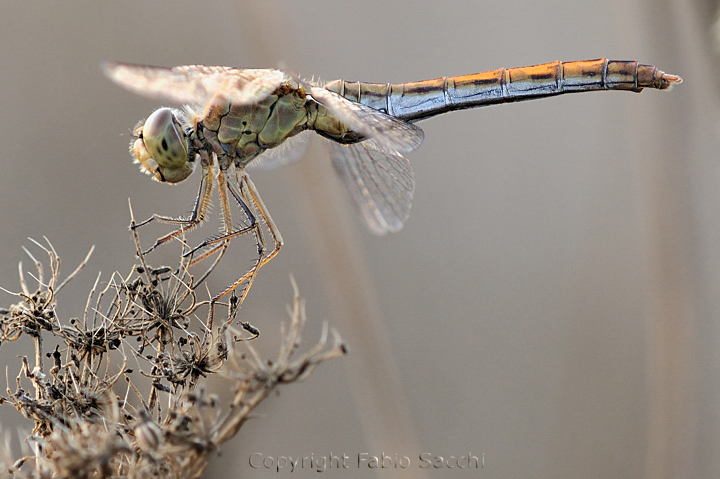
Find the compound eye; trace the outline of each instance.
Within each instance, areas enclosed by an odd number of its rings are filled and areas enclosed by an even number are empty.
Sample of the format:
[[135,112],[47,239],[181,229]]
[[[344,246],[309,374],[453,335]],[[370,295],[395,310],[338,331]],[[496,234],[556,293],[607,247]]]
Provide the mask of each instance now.
[[160,108],[151,114],[145,122],[142,132],[142,139],[148,152],[160,166],[168,169],[185,168],[188,161],[188,144],[186,134],[170,108]]

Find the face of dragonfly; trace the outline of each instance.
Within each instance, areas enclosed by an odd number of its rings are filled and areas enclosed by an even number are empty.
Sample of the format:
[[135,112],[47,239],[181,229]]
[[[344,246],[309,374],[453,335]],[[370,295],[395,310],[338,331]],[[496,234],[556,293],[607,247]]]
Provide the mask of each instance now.
[[131,151],[135,159],[140,165],[142,170],[150,175],[158,182],[176,183],[186,179],[194,170],[196,162],[195,154],[189,153],[188,139],[182,124],[173,110],[169,108],[160,108],[151,114],[143,124],[136,127],[134,133],[137,139],[132,142]]

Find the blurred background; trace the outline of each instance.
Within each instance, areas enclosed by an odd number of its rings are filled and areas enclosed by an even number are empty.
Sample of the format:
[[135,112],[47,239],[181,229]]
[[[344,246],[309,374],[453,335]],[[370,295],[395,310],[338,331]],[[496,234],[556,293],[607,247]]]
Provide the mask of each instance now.
[[[185,213],[192,205],[199,177],[174,187],[154,183],[133,165],[127,151],[130,128],[161,104],[126,92],[107,81],[97,67],[102,59],[168,66],[197,63],[254,67],[283,67],[309,78],[402,82],[559,60],[636,59],[685,78],[672,92],[599,92],[452,113],[421,123],[427,135],[423,146],[409,156],[416,174],[416,194],[410,219],[400,233],[376,238],[354,217],[322,146],[316,142],[305,160],[278,170],[250,172],[287,244],[278,257],[262,269],[239,315],[264,331],[256,346],[267,355],[274,354],[293,275],[305,300],[311,324],[305,338],[309,346],[326,320],[332,323],[351,347],[350,356],[322,365],[308,381],[281,389],[217,456],[204,477],[266,477],[274,471],[249,467],[251,453],[267,456],[406,455],[413,461],[407,471],[357,468],[324,472],[331,477],[472,477],[699,478],[720,477],[720,161],[718,157],[718,57],[713,50],[714,3],[685,0],[609,0],[305,1],[3,2],[0,20],[0,110],[5,120],[0,132],[0,286],[17,291],[17,267],[29,238],[50,238],[68,274],[94,244],[97,249],[88,267],[58,298],[62,317],[81,317],[86,295],[98,272],[127,274],[134,263],[127,199],[131,198],[136,217]],[[485,459],[483,470],[418,469],[419,455],[460,456],[469,452]],[[208,287],[219,292],[250,264],[252,246],[228,256]],[[13,379],[26,345],[13,344],[1,359]],[[154,253],[152,264],[175,264],[178,247],[170,246]],[[13,409],[2,406],[3,426],[20,422]],[[302,469],[294,477],[314,477],[314,470]],[[157,230],[141,236],[150,245]],[[5,294],[0,305],[16,301]]]

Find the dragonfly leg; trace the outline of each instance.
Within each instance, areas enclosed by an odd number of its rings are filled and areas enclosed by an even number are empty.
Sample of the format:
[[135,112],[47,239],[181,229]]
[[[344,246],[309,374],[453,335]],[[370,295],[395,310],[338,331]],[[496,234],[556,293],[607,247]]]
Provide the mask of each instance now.
[[[258,258],[251,269],[257,269],[257,265],[261,262],[265,250],[262,230],[257,220],[257,216],[248,200],[248,195],[242,192],[242,188],[230,187],[229,183],[235,185],[232,172],[219,171],[217,177],[219,197],[223,213],[223,233],[215,237],[206,239],[182,256],[187,257],[204,248],[210,247],[199,256],[192,259],[189,265],[195,265],[219,251],[220,252],[210,267],[197,282],[195,286],[199,285],[212,271],[224,254],[231,239],[249,233],[254,233],[258,247]],[[243,228],[233,229],[228,191],[232,191],[235,199],[248,221],[249,225]]]
[[[230,207],[226,190],[226,181],[224,173],[219,170],[217,176],[219,196],[221,205],[223,229],[224,233],[221,237],[227,237],[232,230],[232,219]],[[189,264],[191,266],[196,264],[213,255],[218,251],[220,252],[206,272],[201,276],[195,284],[194,288],[200,285],[212,272],[224,255],[229,243],[229,238],[228,238],[206,251],[197,258],[193,258]],[[182,256],[187,258],[200,249],[215,242],[205,241]]]
[[188,218],[178,218],[159,215],[155,214],[146,220],[130,226],[134,230],[155,220],[161,222],[181,226],[176,230],[171,232],[157,239],[152,246],[142,253],[144,255],[149,253],[159,246],[194,228],[203,221],[207,213],[210,202],[213,185],[212,174],[212,169],[206,161],[202,161],[202,176],[201,183],[192,212]]
[[[238,181],[238,175],[235,171],[234,165],[230,165],[230,171],[223,171],[218,175],[219,195],[223,206],[225,230],[224,234],[214,238],[207,239],[191,250],[189,254],[206,247],[216,245],[203,253],[201,257],[193,260],[191,265],[221,249],[220,257],[224,253],[230,240],[235,237],[252,232],[256,238],[257,250],[257,258],[244,276],[222,292],[211,299],[209,310],[208,326],[214,324],[214,308],[217,301],[228,293],[235,290],[243,282],[247,283],[239,297],[234,295],[229,304],[228,322],[232,320],[245,298],[263,261],[266,248],[263,232],[255,210],[256,206],[244,181]],[[249,226],[233,230],[230,214],[228,195],[229,191],[247,218]],[[211,268],[217,264],[217,258]]]
[[255,231],[259,231],[256,216],[244,198],[236,198],[237,202],[248,220],[248,226],[240,228],[234,229],[230,213],[230,208],[229,199],[227,193],[227,186],[228,182],[223,172],[219,172],[217,179],[220,200],[223,212],[223,232],[216,236],[208,238],[183,254],[184,258],[190,256],[208,246],[217,245],[203,253],[201,256],[192,260],[191,265],[199,262],[212,254],[233,238]]
[[243,183],[247,185],[249,192],[258,211],[267,225],[273,240],[273,249],[262,261],[260,266],[264,265],[277,255],[284,243],[282,236],[279,230],[272,219],[254,184],[243,170],[242,172],[243,178]]
[[218,300],[238,287],[242,283],[247,282],[247,286],[244,289],[238,300],[238,304],[241,304],[254,281],[256,275],[260,268],[266,264],[278,254],[284,242],[278,229],[268,212],[255,186],[250,179],[243,168],[238,173],[240,180],[240,188],[237,188],[237,183],[232,180],[228,181],[228,186],[231,193],[239,203],[245,203],[253,206],[262,217],[272,237],[274,245],[272,250],[268,254],[265,244],[264,237],[258,223],[255,224],[258,228],[257,233],[259,258],[257,262],[241,277],[219,294],[213,298],[212,303],[214,303]]

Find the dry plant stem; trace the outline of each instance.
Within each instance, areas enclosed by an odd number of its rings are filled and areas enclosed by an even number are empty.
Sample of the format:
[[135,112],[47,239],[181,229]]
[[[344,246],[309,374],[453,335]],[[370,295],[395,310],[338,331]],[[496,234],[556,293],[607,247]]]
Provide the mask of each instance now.
[[[51,304],[54,298],[54,294],[59,291],[85,267],[94,250],[94,244],[90,249],[85,258],[67,278],[63,282],[56,286],[60,265],[60,259],[49,240],[44,237],[48,247],[29,237],[29,240],[48,254],[51,273],[50,282],[45,285],[44,276],[44,270],[42,262],[36,259],[28,249],[23,246],[23,249],[33,262],[37,272],[37,276],[30,275],[38,282],[38,288],[45,287],[50,294],[46,304]],[[35,369],[41,373],[43,372],[43,364],[42,360],[43,348],[43,338],[42,334],[33,334],[35,357]],[[19,264],[19,277],[22,293],[10,293],[32,301],[31,294],[25,279],[21,261]],[[36,390],[36,400],[40,392]]]
[[[304,302],[299,296],[296,285],[293,280],[294,296],[292,306],[288,311],[291,321],[289,327],[282,326],[281,334],[283,339],[277,360],[273,362],[264,361],[249,342],[242,342],[252,357],[242,361],[243,356],[235,352],[232,348],[228,364],[231,376],[238,384],[231,408],[217,424],[211,435],[211,442],[215,448],[235,435],[244,422],[250,417],[250,412],[279,384],[289,383],[307,378],[318,364],[326,360],[345,354],[348,350],[336,331],[332,330],[333,344],[328,348],[329,327],[325,322],[320,339],[314,348],[293,361],[293,355],[299,346],[306,321]],[[235,331],[229,328],[227,332],[228,340]]]
[[[188,285],[188,291],[193,290],[205,281],[213,271],[224,255],[227,248],[228,242],[223,242],[219,248],[214,249],[198,258],[193,258],[183,250],[182,256],[178,270],[178,276],[183,276],[186,272],[189,276],[188,268],[208,257],[219,249],[220,252],[213,261],[209,268],[202,274],[197,282],[192,279]],[[141,245],[138,232],[138,227],[148,223],[150,219],[138,224],[135,219],[130,199],[128,205],[131,218],[130,229],[132,233],[138,259],[139,259],[142,271],[148,283],[152,281],[149,275],[150,270],[147,265],[145,259],[145,255],[159,245],[157,244],[147,251],[143,251]],[[211,300],[208,315],[207,325],[209,330],[214,329],[214,308],[217,297],[215,300]],[[195,308],[208,303],[202,302],[195,305],[186,311],[188,315],[193,313]],[[187,248],[187,243],[182,239],[183,249]]]
[[[55,315],[55,294],[67,281],[59,283],[60,261],[51,244],[37,246],[48,254],[50,275],[47,279],[43,264],[28,253],[35,264],[37,287],[33,292],[21,267],[19,303],[0,311],[0,344],[20,339],[25,333],[37,345],[34,368],[24,357],[14,386],[0,402],[8,402],[35,425],[22,459],[16,461],[0,453],[0,469],[17,478],[74,477],[81,478],[122,477],[164,477],[193,478],[201,475],[212,452],[238,432],[256,406],[279,385],[306,379],[319,363],[346,353],[347,349],[337,334],[325,324],[318,344],[305,353],[297,351],[306,322],[304,306],[293,281],[294,298],[288,312],[291,322],[281,327],[282,343],[276,360],[263,359],[249,342],[246,332],[257,338],[258,330],[244,322],[241,330],[230,325],[241,303],[230,300],[227,317],[217,329],[193,314],[201,304],[210,308],[212,301],[197,302],[192,277],[188,272],[188,259],[182,258],[177,268],[152,268],[140,254],[140,265],[124,278],[116,273],[103,285],[98,275],[92,287],[81,317],[65,321]],[[202,379],[215,373],[226,379],[235,393],[231,403],[222,404],[202,386]],[[49,336],[61,344],[54,351],[43,356],[39,337]],[[150,390],[143,393],[136,380],[140,375],[153,381]],[[51,358],[52,366],[47,373],[43,367],[44,357]],[[165,394],[167,398],[165,412],[160,406]],[[139,238],[133,233],[139,254]],[[28,382],[36,394],[28,393]]]

